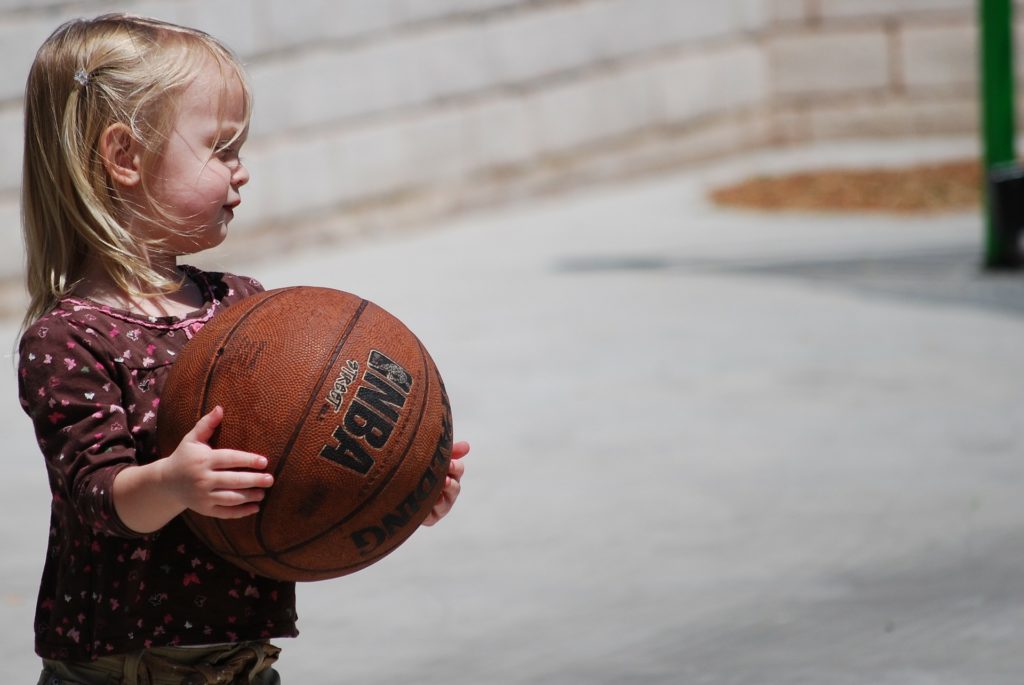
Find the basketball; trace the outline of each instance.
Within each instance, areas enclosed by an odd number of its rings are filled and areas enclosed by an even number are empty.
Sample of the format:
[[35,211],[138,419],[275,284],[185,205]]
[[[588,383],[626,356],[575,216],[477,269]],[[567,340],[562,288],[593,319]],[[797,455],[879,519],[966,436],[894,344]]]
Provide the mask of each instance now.
[[168,374],[158,411],[157,436],[161,456],[169,455],[201,417],[220,404],[225,416],[210,442],[211,446],[252,452],[268,457],[267,471],[276,479],[255,515],[231,520],[206,517],[189,510],[182,515],[195,534],[219,555],[247,571],[280,580],[311,581],[343,576],[371,565],[403,543],[424,520],[442,491],[451,454],[453,432],[450,406],[440,374],[423,345],[402,322],[378,306],[355,295],[331,289],[302,286],[261,292],[223,309],[186,344]]

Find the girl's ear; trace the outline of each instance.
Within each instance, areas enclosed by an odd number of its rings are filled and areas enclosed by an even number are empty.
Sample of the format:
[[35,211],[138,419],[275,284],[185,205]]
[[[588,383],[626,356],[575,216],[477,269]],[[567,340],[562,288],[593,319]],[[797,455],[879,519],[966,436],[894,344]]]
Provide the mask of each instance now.
[[134,187],[138,185],[141,179],[141,147],[125,124],[115,123],[104,130],[99,139],[99,149],[106,171],[114,182],[125,187]]

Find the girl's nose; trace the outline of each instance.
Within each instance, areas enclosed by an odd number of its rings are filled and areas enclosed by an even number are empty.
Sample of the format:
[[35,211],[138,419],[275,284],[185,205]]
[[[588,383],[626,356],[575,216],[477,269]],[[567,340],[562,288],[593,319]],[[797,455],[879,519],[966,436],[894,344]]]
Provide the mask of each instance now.
[[244,185],[249,182],[251,176],[246,166],[240,161],[239,162],[237,167],[232,174],[232,183],[236,188]]

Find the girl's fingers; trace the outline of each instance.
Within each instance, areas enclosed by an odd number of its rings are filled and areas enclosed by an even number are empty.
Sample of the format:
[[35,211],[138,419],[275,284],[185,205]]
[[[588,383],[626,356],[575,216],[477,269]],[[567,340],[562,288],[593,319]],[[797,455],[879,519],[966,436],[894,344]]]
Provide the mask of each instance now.
[[423,522],[424,526],[432,526],[442,519],[452,509],[457,498],[461,490],[461,484],[456,480],[449,477],[446,480],[440,496],[432,507],[430,512]]
[[236,450],[224,449],[218,449],[214,451],[210,460],[210,467],[215,470],[219,470],[224,471],[238,469],[244,469],[261,470],[267,467],[268,461],[266,457],[258,454]]
[[259,510],[259,504],[243,504],[234,506],[214,506],[205,514],[215,518],[224,519],[237,519],[242,518],[256,514]]
[[460,481],[465,472],[465,466],[463,462],[453,459],[449,464],[447,475],[450,478],[456,481]]
[[269,473],[241,471],[219,471],[210,480],[213,491],[226,491],[256,489],[263,489],[271,487],[274,482],[273,476]]
[[253,503],[258,503],[264,500],[266,494],[264,489],[258,488],[251,488],[249,489],[227,490],[219,490],[212,493],[210,497],[211,502],[214,506],[227,507],[233,507]]
[[461,484],[456,478],[447,478],[443,493],[443,499],[447,501],[449,509],[461,492]]
[[250,488],[246,489],[218,489],[207,494],[203,499],[203,504],[193,509],[203,515],[223,519],[229,519],[240,518],[257,513],[260,507],[260,503],[265,499],[266,491],[261,488]]

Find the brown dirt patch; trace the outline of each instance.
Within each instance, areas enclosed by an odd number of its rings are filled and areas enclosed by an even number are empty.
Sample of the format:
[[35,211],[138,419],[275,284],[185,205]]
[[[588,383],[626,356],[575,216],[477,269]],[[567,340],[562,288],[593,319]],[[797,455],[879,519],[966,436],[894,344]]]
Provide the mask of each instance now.
[[723,206],[772,211],[833,211],[837,212],[874,211],[902,213],[935,213],[970,210],[979,206],[982,180],[980,164],[976,159],[943,163],[879,169],[830,169],[776,176],[757,176],[733,185],[713,190],[710,195],[715,203]]

